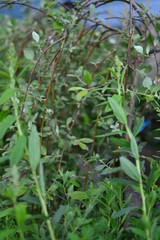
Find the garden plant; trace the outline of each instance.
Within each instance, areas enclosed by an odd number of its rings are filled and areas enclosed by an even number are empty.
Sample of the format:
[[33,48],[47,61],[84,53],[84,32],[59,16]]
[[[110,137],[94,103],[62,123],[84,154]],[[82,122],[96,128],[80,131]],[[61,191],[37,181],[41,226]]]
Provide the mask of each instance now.
[[[118,17],[112,16],[102,20],[98,16],[97,8],[104,5],[107,13],[107,4],[117,1],[111,0],[92,1],[84,0],[75,2],[72,9],[68,6],[58,1],[44,0],[41,8],[32,7],[32,1],[0,1],[0,11],[5,8],[10,9],[15,5],[23,6],[26,12],[23,21],[6,17],[1,19],[0,50],[0,196],[0,239],[13,240],[19,239],[52,240],[58,239],[71,240],[118,240],[137,239],[160,240],[160,190],[159,186],[160,170],[159,138],[160,100],[159,54],[160,38],[160,17],[151,15],[148,9],[141,3],[131,0],[120,1],[127,4],[129,12]],[[116,28],[106,22],[116,18],[121,24],[121,28]],[[26,11],[33,8],[37,13],[33,14]]]

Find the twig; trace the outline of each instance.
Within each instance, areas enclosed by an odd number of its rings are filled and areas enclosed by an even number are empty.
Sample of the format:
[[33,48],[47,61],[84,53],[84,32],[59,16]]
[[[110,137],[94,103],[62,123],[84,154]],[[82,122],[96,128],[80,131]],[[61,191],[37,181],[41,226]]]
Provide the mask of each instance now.
[[42,57],[48,50],[59,42],[63,40],[65,38],[63,37],[61,38],[46,48],[41,54],[35,64],[32,70],[29,80],[26,91],[24,98],[24,102],[22,107],[20,119],[22,119],[23,116],[24,106],[26,99],[28,93],[29,87],[31,83],[34,72],[39,62]]
[[60,59],[61,54],[66,40],[66,38],[63,38],[63,42],[59,51],[59,54],[55,63],[51,77],[49,85],[47,92],[47,94],[45,104],[45,108],[43,113],[43,117],[41,125],[41,141],[40,143],[42,147],[42,136],[44,123],[45,119],[45,115],[47,107],[48,100],[51,87],[52,84],[54,79],[54,75],[56,71],[58,63]]
[[42,13],[46,15],[46,11],[42,9],[35,7],[26,3],[22,3],[15,1],[11,1],[13,2],[0,2],[0,4],[4,4],[4,5],[0,7],[0,10],[4,8],[9,6],[10,5],[14,5],[12,4],[16,5],[20,5],[33,9]]
[[79,116],[82,104],[82,100],[78,105],[78,110],[74,119],[72,122],[72,123],[71,127],[70,127],[67,135],[65,141],[61,154],[58,168],[57,172],[57,176],[59,172],[61,167],[62,160],[64,153],[66,145],[68,141],[68,139],[71,133],[72,129],[73,128],[78,117]]
[[132,34],[132,0],[130,0],[130,11],[129,26],[129,34],[128,45],[127,60],[127,65],[125,75],[124,91],[125,97],[126,95],[127,86],[128,72],[129,68],[130,52],[131,48]]

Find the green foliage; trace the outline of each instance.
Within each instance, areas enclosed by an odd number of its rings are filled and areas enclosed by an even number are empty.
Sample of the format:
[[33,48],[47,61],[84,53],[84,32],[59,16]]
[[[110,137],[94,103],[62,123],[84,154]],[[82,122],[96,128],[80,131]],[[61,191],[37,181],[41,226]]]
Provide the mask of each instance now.
[[31,131],[28,142],[29,159],[29,160],[31,167],[31,168],[33,172],[36,171],[37,168],[40,161],[40,139],[35,125],[33,125],[31,129]]
[[14,148],[13,146],[12,152],[10,156],[10,167],[14,167],[13,166],[18,164],[23,155],[26,145],[26,137],[24,136],[19,136],[16,142]]
[[[79,2],[75,3],[75,9],[68,9],[61,5],[57,9],[56,5],[59,1],[44,0],[42,14],[34,19],[29,15],[21,23],[13,19],[7,18],[1,19],[0,60],[0,150],[1,154],[0,161],[0,239],[60,239],[64,240],[147,239],[159,239],[160,233],[160,213],[158,209],[160,198],[160,191],[157,183],[160,177],[159,162],[159,137],[160,97],[159,74],[152,76],[152,70],[155,66],[150,65],[150,51],[159,47],[158,38],[149,31],[148,27],[150,19],[144,6],[140,4],[138,10],[133,2],[134,11],[138,11],[140,19],[144,24],[143,29],[135,25],[134,19],[128,19],[133,34],[129,34],[128,24],[120,30],[108,26],[97,20],[97,14],[98,0],[89,5],[88,1]],[[146,156],[143,141],[147,141],[147,148],[154,147],[154,153],[150,156]],[[153,26],[159,31],[159,20],[152,16]],[[153,123],[142,131],[145,121],[148,117]],[[134,197],[135,192],[140,200],[139,204],[135,204]],[[94,25],[88,27],[87,20],[91,21]],[[102,5],[109,2],[101,1]],[[149,164],[150,169],[145,170]],[[127,191],[131,191],[127,197]]]

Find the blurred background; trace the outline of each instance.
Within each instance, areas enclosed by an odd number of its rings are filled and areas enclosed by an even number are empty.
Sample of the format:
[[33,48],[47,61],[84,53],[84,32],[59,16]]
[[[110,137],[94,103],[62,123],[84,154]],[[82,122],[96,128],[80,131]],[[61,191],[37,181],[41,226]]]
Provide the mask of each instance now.
[[[105,5],[97,8],[95,14],[97,13],[98,15],[98,19],[101,20],[108,25],[115,27],[121,28],[122,27],[120,23],[117,19],[111,18],[114,16],[119,17],[126,16],[128,12],[128,4],[126,4],[120,1],[115,1]],[[20,19],[22,20],[25,14],[29,13],[31,11],[36,14],[36,10],[31,10],[27,7],[18,5],[14,5],[14,6],[1,9],[0,12],[1,15],[4,16],[8,15],[14,18]],[[160,14],[159,1],[160,0],[138,0],[135,2],[143,4],[145,8],[149,10],[150,14],[158,15]],[[31,6],[39,7],[43,7],[44,1],[42,0],[31,0],[33,1],[29,1]],[[70,0],[61,0],[58,2],[65,4],[70,7],[74,6],[74,2],[76,1]],[[4,5],[1,2],[0,6]],[[57,8],[58,6],[60,4],[57,4]],[[110,19],[105,19],[108,18]]]

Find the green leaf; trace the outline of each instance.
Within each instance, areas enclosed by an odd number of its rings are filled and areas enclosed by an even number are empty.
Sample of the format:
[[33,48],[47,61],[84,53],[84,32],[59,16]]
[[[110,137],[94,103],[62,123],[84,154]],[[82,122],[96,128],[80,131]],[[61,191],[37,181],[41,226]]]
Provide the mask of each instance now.
[[0,157],[0,163],[4,163],[5,161],[9,159],[9,156],[7,155],[3,155],[5,156]]
[[131,151],[136,160],[140,159],[139,158],[139,153],[137,143],[135,137],[134,138],[133,134],[131,134],[131,139],[130,137],[131,143],[130,142],[131,147]]
[[14,208],[8,208],[4,210],[1,210],[0,213],[0,218],[7,217],[5,216],[12,215],[14,212]]
[[111,97],[120,105],[121,105],[122,100],[122,96],[115,94]]
[[19,199],[22,201],[23,201],[36,205],[41,205],[40,202],[39,198],[38,197],[24,196]]
[[131,207],[123,208],[123,209],[119,211],[114,214],[113,214],[112,218],[115,219],[120,217],[124,215],[129,215],[127,214],[133,210],[137,209],[137,207],[133,206]]
[[18,81],[26,71],[27,70],[29,69],[29,64],[24,67],[23,68],[16,77],[16,81]]
[[40,39],[39,34],[38,34],[34,31],[33,30],[32,35],[33,39],[38,43]]
[[111,179],[107,179],[107,181],[112,182],[119,184],[122,184],[126,186],[134,186],[138,187],[138,183],[133,181],[120,178],[109,178]]
[[94,169],[99,172],[103,170],[105,167],[105,165],[99,165]]
[[92,143],[93,141],[93,139],[87,138],[83,138],[78,140],[84,143]]
[[121,167],[117,167],[115,168],[106,168],[102,171],[101,175],[103,175],[115,173],[120,171],[121,170],[123,169]]
[[142,229],[134,227],[130,227],[131,231],[135,234],[141,237],[139,238],[141,239],[147,239],[146,233],[142,230]]
[[123,170],[126,174],[127,175],[131,178],[136,181],[139,181],[140,177],[138,172],[137,169],[133,163],[126,158],[124,157],[120,157],[120,160],[121,166]]
[[121,85],[125,82],[124,81],[125,75],[127,67],[128,66],[125,66],[121,74],[121,81],[120,79]]
[[39,178],[40,184],[42,195],[45,199],[46,196],[45,184],[44,175],[44,170],[42,160],[40,160],[39,169]]
[[9,69],[10,74],[12,72],[13,73],[17,63],[17,56],[14,44],[12,43],[14,42],[10,42],[10,44],[7,54],[7,56],[9,63],[10,66]]
[[67,118],[66,123],[67,128],[68,128],[72,121],[72,117],[68,117],[70,118]]
[[78,142],[79,147],[84,150],[88,150],[88,149],[87,145],[81,142]]
[[10,79],[10,75],[6,72],[4,71],[0,71],[0,76],[2,77],[6,77],[4,78]]
[[134,128],[133,134],[135,138],[137,136],[140,130],[144,123],[144,117],[142,117],[137,123],[135,127]]
[[139,46],[134,46],[134,47],[136,50],[138,52],[142,54],[143,54],[143,47]]
[[65,213],[66,208],[65,204],[64,206],[60,205],[59,209],[56,211],[52,219],[52,226],[55,227],[60,221],[62,217]]
[[124,124],[125,125],[127,125],[127,118],[125,113],[122,107],[118,104],[116,100],[110,97],[109,96],[108,100],[111,107],[115,116],[118,120],[120,122]]
[[154,164],[148,178],[147,177],[146,190],[145,189],[146,193],[150,190],[150,188],[152,185],[154,181],[154,176],[156,176],[155,171],[156,173],[156,170],[157,162],[154,162]]
[[11,100],[11,98],[14,94],[15,90],[10,88],[6,90],[5,91],[0,98],[0,105],[2,105],[8,101],[10,98]]
[[143,10],[145,10],[145,6],[140,2],[139,4],[140,4]]
[[13,116],[8,115],[5,119],[4,118],[0,124],[0,139],[2,139],[6,132],[9,127],[14,123],[15,119],[15,117]]
[[20,229],[24,224],[27,216],[26,205],[25,203],[21,203],[16,205],[15,206],[15,214],[17,223]]
[[40,161],[40,139],[35,125],[33,125],[31,131],[29,138],[29,147],[28,145],[29,153],[29,160],[32,170],[32,171],[36,171],[37,168]]
[[148,55],[150,51],[151,48],[149,44],[146,46],[146,54]]
[[88,199],[88,197],[86,193],[87,192],[78,191],[74,191],[76,192],[73,192],[69,194],[72,199],[73,197],[73,199],[81,201],[81,200]]
[[124,139],[122,138],[116,138],[112,137],[114,138],[110,138],[111,142],[112,142],[117,145],[123,147],[129,148],[130,147],[130,143]]
[[88,90],[86,89],[82,91],[77,94],[76,97],[77,101],[81,101],[82,98],[88,94]]
[[19,136],[14,147],[13,146],[12,152],[10,156],[10,167],[14,167],[13,166],[18,164],[22,156],[23,156],[24,150],[25,149],[27,140],[25,136]]
[[67,237],[68,237],[69,240],[81,240],[81,238],[75,233],[69,233]]
[[14,239],[14,236],[12,235],[15,235],[17,231],[17,229],[9,228],[8,229],[2,230],[1,229],[0,234],[1,240],[12,239]]
[[92,78],[89,72],[85,70],[84,73],[84,82],[87,84],[92,84]]
[[95,9],[96,9],[94,4],[91,4],[89,8],[90,14],[93,15],[95,11]]
[[150,77],[146,77],[143,81],[143,86],[146,88],[150,89],[152,85],[152,79]]
[[69,91],[75,91],[80,90],[84,90],[84,88],[80,87],[73,87],[69,88]]
[[61,24],[54,20],[52,23],[52,26],[55,31],[61,32],[62,30],[62,24]]
[[32,49],[28,48],[24,48],[24,50],[23,50],[25,58],[32,61],[34,60],[34,51]]
[[117,80],[118,80],[118,76],[115,71],[111,68],[109,68],[110,71]]
[[104,134],[100,135],[97,135],[96,138],[102,137],[106,137],[114,135],[123,135],[121,134],[126,132],[120,130],[119,131],[115,131]]

